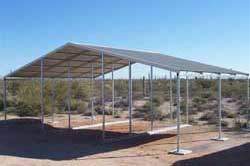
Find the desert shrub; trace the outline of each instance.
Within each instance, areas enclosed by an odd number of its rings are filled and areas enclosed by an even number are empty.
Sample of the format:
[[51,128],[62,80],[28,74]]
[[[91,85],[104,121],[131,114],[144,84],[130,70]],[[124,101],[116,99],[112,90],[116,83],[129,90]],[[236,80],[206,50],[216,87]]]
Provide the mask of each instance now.
[[114,117],[115,118],[121,118],[120,112],[116,111]]
[[83,101],[79,101],[77,107],[77,109],[78,113],[82,113],[86,112],[87,108],[88,108],[88,104],[87,103]]
[[202,92],[201,95],[202,98],[207,98],[207,99],[212,97],[213,95],[211,91],[205,91],[207,92]]
[[236,130],[237,129],[246,128],[247,126],[247,122],[244,122],[239,120],[235,120],[234,126]]
[[189,119],[189,123],[193,124],[197,124],[198,123],[195,119],[194,117],[190,116],[189,117],[188,121]]
[[198,85],[200,85],[202,89],[207,89],[211,87],[212,83],[211,81],[203,79],[198,79],[196,80]]
[[221,122],[221,126],[224,127],[228,127],[229,123],[228,121],[222,120]]
[[195,105],[198,105],[205,104],[207,100],[203,98],[199,97],[194,97],[192,101]]
[[150,102],[146,102],[146,104],[141,108],[134,110],[134,112],[133,117],[138,118],[143,118],[145,120],[153,120],[151,119],[158,120],[162,120],[168,116],[164,114],[163,115],[162,111],[159,110],[155,105],[154,103],[153,110],[154,110],[153,113],[150,111]]
[[180,110],[186,111],[186,101],[182,101],[180,104]]
[[239,112],[240,112],[240,115],[248,115],[246,114],[250,113],[250,109],[248,108],[241,108]]
[[19,102],[17,105],[17,109],[16,114],[21,117],[28,116],[35,116],[39,115],[39,111],[36,109],[32,109],[34,108],[30,105],[26,104],[23,102]]
[[75,99],[71,99],[71,110],[73,111],[77,110],[78,106],[78,103],[79,101]]
[[233,98],[232,98],[227,101],[228,103],[237,102],[237,99]]
[[121,100],[117,102],[115,102],[115,107],[119,107],[123,108],[124,107],[128,107],[128,101],[124,99],[122,100]]
[[167,116],[167,115],[163,113],[163,112],[158,109],[155,109],[154,116],[155,121],[156,120],[160,120],[160,121],[165,119]]
[[[97,114],[102,115],[103,114],[102,109],[102,107],[100,106],[96,106],[95,111]],[[105,115],[112,115],[112,109],[105,109],[105,113],[104,111]]]
[[193,107],[189,107],[189,113],[190,115],[195,114],[198,112],[198,109]]
[[[83,114],[83,116],[92,116],[92,112],[89,110],[90,111],[85,111]],[[93,113],[94,117],[96,114],[95,110]]]
[[141,111],[138,109],[136,109],[135,111],[134,109],[133,118],[144,118],[145,117],[145,113]]
[[164,101],[164,97],[162,96],[156,96],[158,97],[154,97],[153,100],[154,106],[160,106]]
[[8,113],[11,114],[15,114],[17,111],[16,107],[8,107],[7,110]]
[[150,103],[148,102],[146,102],[142,108],[138,108],[134,110],[134,112],[133,117],[138,118],[143,118],[148,117],[148,116],[150,113]]
[[164,115],[159,109],[155,109],[153,113],[150,113],[144,114],[144,118],[143,116],[144,120],[148,120],[149,121],[153,119],[156,120],[162,120],[168,116],[166,115]]
[[3,101],[4,100],[0,99],[0,111],[3,111],[4,107],[3,109]]
[[207,112],[201,116],[200,119],[200,120],[204,121],[208,121],[208,123],[212,124],[216,123],[217,115],[213,112]]
[[237,114],[233,112],[226,111],[222,110],[222,113],[223,117],[230,118],[236,118]]
[[83,116],[92,116],[92,115],[91,111],[87,111],[83,113]]

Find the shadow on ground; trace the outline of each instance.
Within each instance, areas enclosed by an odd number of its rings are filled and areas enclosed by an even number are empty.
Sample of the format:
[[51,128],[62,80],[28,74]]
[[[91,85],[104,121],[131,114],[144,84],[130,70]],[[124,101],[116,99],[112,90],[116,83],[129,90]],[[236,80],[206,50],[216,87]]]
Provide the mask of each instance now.
[[[161,134],[152,136],[145,134],[138,135],[134,134],[135,137],[125,140],[111,143],[107,143],[103,144],[101,138],[102,133],[101,130],[72,130],[60,128],[55,128],[49,125],[45,125],[43,133],[41,129],[41,124],[39,120],[33,119],[11,119],[13,120],[0,121],[0,133],[1,131],[0,140],[0,155],[4,155],[28,158],[40,159],[63,160],[68,160],[83,157],[90,155],[123,149],[136,146],[157,140],[174,136],[169,134]],[[105,135],[109,138],[120,138],[127,137],[128,133],[111,132],[107,131]]]
[[188,159],[186,160],[177,161],[177,162],[172,165],[176,166],[184,166],[182,165],[189,166],[212,166],[210,165],[217,166],[249,166],[250,164],[250,143],[247,143],[242,145],[225,150],[214,153],[200,157]]

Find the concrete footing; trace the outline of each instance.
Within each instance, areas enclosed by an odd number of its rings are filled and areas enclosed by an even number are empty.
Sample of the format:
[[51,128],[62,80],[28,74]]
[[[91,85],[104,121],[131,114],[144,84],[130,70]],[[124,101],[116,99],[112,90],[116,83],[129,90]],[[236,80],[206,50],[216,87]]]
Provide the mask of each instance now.
[[220,138],[218,137],[214,138],[212,138],[212,140],[217,141],[225,141],[229,139],[230,138],[222,137]]
[[192,151],[191,150],[183,149],[178,149],[180,150],[175,149],[171,151],[170,150],[169,154],[182,155],[186,155],[192,153]]

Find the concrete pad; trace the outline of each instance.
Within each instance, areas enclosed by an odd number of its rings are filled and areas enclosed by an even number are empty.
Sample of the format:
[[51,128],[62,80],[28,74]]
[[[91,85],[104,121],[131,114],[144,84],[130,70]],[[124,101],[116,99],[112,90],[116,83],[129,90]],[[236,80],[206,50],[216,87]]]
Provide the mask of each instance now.
[[192,151],[191,150],[183,149],[178,149],[180,150],[175,149],[171,151],[170,150],[169,154],[182,155],[186,155],[192,153]]
[[[74,130],[82,129],[86,129],[95,128],[102,127],[103,124],[101,123],[97,123],[99,124],[89,125],[82,126],[71,128]],[[125,121],[109,122],[106,122],[105,125],[106,126],[118,124],[129,123],[129,120],[125,120]]]
[[229,139],[230,138],[222,137],[220,138],[218,137],[214,138],[212,138],[212,140],[217,141],[225,141]]
[[58,124],[60,122],[56,121],[52,122],[53,121],[48,121],[48,123],[53,124]]
[[[146,132],[150,135],[152,135],[162,133],[169,131],[176,130],[177,129],[177,125],[173,126],[167,127],[160,129]],[[188,124],[182,124],[184,125],[180,125],[180,128],[188,127],[193,126]]]

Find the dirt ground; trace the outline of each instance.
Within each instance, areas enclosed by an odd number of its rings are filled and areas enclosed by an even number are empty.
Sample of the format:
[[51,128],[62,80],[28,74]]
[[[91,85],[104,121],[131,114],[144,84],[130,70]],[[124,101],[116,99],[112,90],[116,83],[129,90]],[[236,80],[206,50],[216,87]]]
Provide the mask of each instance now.
[[[0,120],[0,165],[7,166],[72,166],[86,166],[137,166],[144,165],[142,166],[191,165],[249,165],[250,161],[250,133],[235,131],[224,131],[224,135],[230,139],[224,142],[218,142],[210,140],[218,135],[215,126],[194,126],[181,129],[181,147],[189,149],[194,153],[184,156],[179,156],[168,154],[168,152],[176,147],[176,136],[175,131],[151,136],[147,134],[141,134],[135,133],[133,138],[127,139],[117,142],[103,143],[101,139],[101,133],[100,129],[78,130],[71,130],[61,127],[52,126],[46,123],[44,131],[41,130],[39,120],[33,119],[11,119],[6,122]],[[128,136],[126,123],[107,127],[107,136],[115,138],[122,138]],[[138,122],[134,124],[134,128],[141,129],[145,128],[143,123]]]

